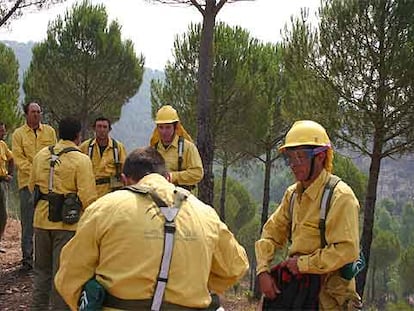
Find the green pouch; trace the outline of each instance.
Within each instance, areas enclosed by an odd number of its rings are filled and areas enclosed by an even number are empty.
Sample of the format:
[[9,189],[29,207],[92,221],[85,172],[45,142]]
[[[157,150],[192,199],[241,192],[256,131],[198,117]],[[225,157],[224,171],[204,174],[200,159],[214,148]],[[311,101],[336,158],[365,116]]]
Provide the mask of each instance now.
[[91,279],[84,285],[79,302],[79,311],[101,311],[103,308],[103,304],[106,294],[106,290],[95,278]]
[[340,269],[340,273],[341,277],[347,280],[351,280],[354,277],[361,271],[365,268],[366,262],[362,251],[361,249],[359,256],[359,257],[355,262],[349,263],[344,266]]

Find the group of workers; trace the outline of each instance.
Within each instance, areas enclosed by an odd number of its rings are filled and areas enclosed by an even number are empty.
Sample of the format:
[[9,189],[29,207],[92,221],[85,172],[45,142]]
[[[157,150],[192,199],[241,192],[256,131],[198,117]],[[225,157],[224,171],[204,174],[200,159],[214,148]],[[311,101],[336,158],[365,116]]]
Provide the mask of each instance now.
[[[7,220],[7,188],[17,168],[22,230],[22,271],[33,271],[34,290],[31,310],[161,310],[216,310],[220,305],[216,298],[241,279],[250,266],[245,250],[218,216],[214,209],[198,199],[191,191],[203,177],[203,167],[197,148],[181,123],[176,110],[168,105],[161,107],[156,114],[156,125],[148,147],[138,148],[127,155],[124,144],[110,137],[111,123],[107,118],[96,118],[94,125],[95,137],[82,142],[80,121],[69,116],[59,121],[57,141],[55,129],[41,122],[42,109],[38,103],[31,102],[24,107],[26,123],[13,132],[11,152],[4,142],[5,125],[0,122],[0,240]],[[262,235],[255,245],[258,281],[263,295],[262,310],[303,309],[350,310],[359,306],[360,299],[355,289],[355,274],[344,276],[343,269],[358,260],[359,250],[358,216],[359,204],[351,188],[338,178],[330,190],[329,213],[325,213],[322,233],[320,212],[327,187],[335,177],[332,173],[333,149],[325,129],[315,121],[303,120],[294,123],[280,149],[296,180],[286,191],[280,204],[263,227]],[[275,253],[282,251],[289,244],[287,259],[272,268]]]

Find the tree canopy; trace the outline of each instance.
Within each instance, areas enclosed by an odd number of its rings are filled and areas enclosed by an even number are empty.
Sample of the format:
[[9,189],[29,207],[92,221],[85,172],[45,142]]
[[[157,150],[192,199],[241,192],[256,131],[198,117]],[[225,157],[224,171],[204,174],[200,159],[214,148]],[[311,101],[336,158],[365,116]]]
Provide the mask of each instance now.
[[142,55],[136,56],[132,42],[128,40],[122,41],[121,36],[121,27],[115,20],[108,25],[108,16],[103,5],[92,5],[88,1],[84,1],[66,12],[64,17],[60,16],[49,24],[46,40],[34,46],[32,62],[24,77],[24,89],[26,93],[26,100],[39,100],[48,118],[55,122],[65,115],[74,115],[81,120],[84,137],[89,126],[97,116],[103,115],[115,121],[119,118],[122,105],[136,93],[141,83],[144,69],[144,59]]
[[18,108],[19,90],[18,71],[19,65],[15,55],[12,49],[4,44],[0,42],[0,105],[1,117],[0,122],[5,123],[8,128],[12,129],[20,124],[21,118],[21,114]]

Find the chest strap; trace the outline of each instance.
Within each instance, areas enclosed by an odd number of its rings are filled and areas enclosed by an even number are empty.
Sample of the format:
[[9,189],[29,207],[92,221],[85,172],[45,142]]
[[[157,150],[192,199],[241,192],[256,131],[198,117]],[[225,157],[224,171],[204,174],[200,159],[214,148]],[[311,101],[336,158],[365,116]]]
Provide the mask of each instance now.
[[[119,178],[121,173],[121,169],[119,157],[119,152],[118,143],[115,139],[111,138],[109,139],[112,139],[113,145],[113,154],[114,162],[116,170],[115,176],[118,178]],[[91,160],[92,160],[93,156],[94,145],[96,144],[96,140],[95,139],[95,144],[93,144],[93,139],[90,139],[89,141],[88,150],[88,154]]]

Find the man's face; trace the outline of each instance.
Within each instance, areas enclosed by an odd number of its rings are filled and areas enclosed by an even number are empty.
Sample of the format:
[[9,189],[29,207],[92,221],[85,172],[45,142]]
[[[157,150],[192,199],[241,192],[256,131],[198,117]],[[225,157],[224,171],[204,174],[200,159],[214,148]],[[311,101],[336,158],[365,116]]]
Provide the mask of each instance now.
[[287,164],[291,168],[293,175],[294,173],[296,181],[306,181],[308,178],[310,173],[313,154],[313,149],[304,148],[298,147],[300,148],[287,149],[284,153],[285,160]]
[[6,129],[5,125],[0,125],[0,140],[3,140],[6,133]]
[[174,124],[170,123],[166,124],[157,124],[157,127],[162,143],[167,145],[171,143],[174,137],[175,128]]
[[97,139],[105,139],[108,137],[110,130],[109,122],[105,120],[98,120],[100,121],[96,121],[95,128],[95,135]]
[[41,110],[40,106],[36,103],[30,103],[28,107],[26,118],[28,124],[33,125],[39,125],[41,120]]

